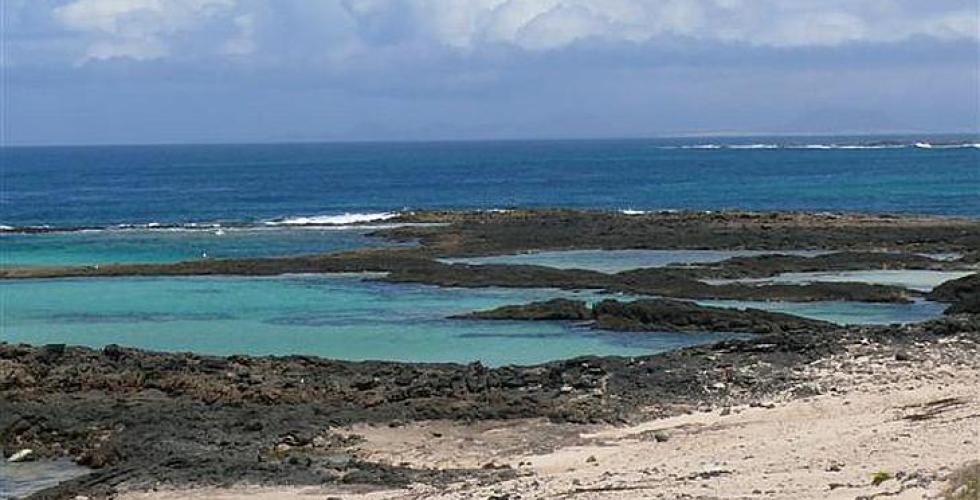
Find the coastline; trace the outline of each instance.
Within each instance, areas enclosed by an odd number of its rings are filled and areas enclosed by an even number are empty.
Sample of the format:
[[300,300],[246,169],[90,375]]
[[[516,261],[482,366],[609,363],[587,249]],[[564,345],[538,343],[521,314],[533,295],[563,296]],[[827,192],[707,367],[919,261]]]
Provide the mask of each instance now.
[[[369,484],[399,498],[421,487],[426,496],[456,498],[453,487],[485,493],[492,490],[529,491],[529,480],[564,491],[577,489],[563,467],[524,474],[520,462],[563,463],[571,459],[560,451],[505,455],[475,467],[474,460],[404,460],[378,451],[389,448],[371,444],[372,435],[418,435],[420,429],[446,436],[440,425],[461,436],[488,424],[521,430],[520,423],[543,418],[565,435],[608,433],[612,441],[592,440],[571,455],[591,472],[594,461],[619,470],[615,457],[639,442],[663,444],[686,434],[689,425],[725,428],[724,419],[769,420],[771,425],[791,425],[795,412],[822,415],[822,425],[848,426],[848,419],[867,414],[886,416],[905,407],[905,419],[962,422],[952,434],[960,444],[944,441],[914,477],[933,485],[956,461],[969,462],[980,427],[975,392],[968,391],[980,373],[980,317],[963,314],[921,324],[896,327],[851,327],[827,333],[766,335],[638,358],[581,358],[535,366],[487,369],[477,365],[341,362],[296,356],[284,358],[214,357],[146,352],[109,346],[104,350],[0,345],[4,399],[0,400],[0,422],[4,450],[31,449],[40,457],[71,456],[95,472],[39,493],[31,498],[111,497],[123,491],[138,499],[139,491],[253,485],[300,487],[304,485]],[[851,477],[862,476],[880,463],[875,453],[849,463]],[[894,455],[881,467],[916,458],[913,450],[931,450],[913,439],[902,455]],[[597,489],[624,479],[602,474],[591,479]],[[765,447],[765,427],[742,438]],[[692,484],[714,484],[715,473],[688,478]],[[794,449],[799,461],[813,462],[814,449]],[[862,422],[863,433],[878,434],[880,421]],[[835,453],[830,440],[816,456],[826,458]],[[481,450],[479,432],[462,440]],[[677,470],[668,468],[659,481],[676,480]],[[703,438],[693,431],[685,440],[695,447]],[[844,403],[853,392],[874,396]],[[858,412],[836,413],[835,407],[847,404]],[[666,440],[652,431],[668,426]],[[421,441],[418,449],[432,449],[431,439]],[[912,477],[905,468],[888,473]],[[881,428],[883,435],[905,439]]]
[[[761,277],[796,271],[886,269],[977,270],[980,244],[980,220],[968,219],[827,214],[730,212],[679,212],[632,214],[562,210],[518,210],[487,212],[411,212],[387,220],[395,222],[436,223],[388,228],[371,234],[392,242],[417,241],[417,247],[379,247],[343,252],[273,258],[210,259],[158,264],[110,264],[93,266],[10,268],[0,269],[0,279],[88,277],[233,275],[242,276],[270,276],[294,273],[338,273],[361,272],[387,273],[383,281],[462,287],[525,287],[575,289],[591,289],[689,299],[817,301],[824,300],[855,300],[871,302],[906,302],[922,293],[895,286],[860,283],[769,284],[761,285],[743,283],[707,284],[705,278]],[[543,250],[605,249],[654,249],[749,249],[769,251],[815,249],[836,252],[828,255],[775,257],[763,255],[731,259],[712,266],[675,266],[606,273],[581,269],[559,269],[542,266],[499,264],[477,265],[445,263],[440,258],[495,255]],[[923,257],[920,252],[958,252],[960,257],[954,260]]]
[[[618,329],[686,331],[736,325],[757,335],[641,357],[585,357],[527,366],[506,366],[342,361],[306,356],[262,357],[150,352],[110,345],[102,349],[0,344],[0,442],[5,457],[29,448],[37,459],[67,457],[93,469],[91,474],[35,494],[32,498],[162,498],[248,494],[285,495],[327,491],[370,498],[511,496],[536,490],[560,497],[627,497],[645,490],[621,488],[622,483],[650,484],[650,491],[682,495],[710,492],[718,498],[827,494],[827,453],[787,447],[785,461],[800,470],[774,483],[729,466],[700,471],[701,464],[680,465],[685,454],[709,441],[703,452],[725,457],[735,428],[753,432],[746,442],[761,447],[779,425],[856,425],[869,437],[894,421],[862,418],[895,413],[894,398],[911,407],[954,397],[959,447],[947,440],[914,471],[887,461],[888,473],[910,479],[872,486],[936,489],[951,469],[969,461],[980,428],[975,399],[964,393],[980,374],[980,317],[976,310],[977,274],[950,281],[929,292],[864,283],[707,285],[700,280],[716,277],[759,278],[788,272],[875,269],[976,270],[980,220],[786,213],[673,213],[631,214],[567,211],[416,213],[417,222],[439,221],[439,226],[414,225],[380,230],[377,235],[394,241],[418,240],[419,246],[371,249],[300,257],[2,270],[3,279],[86,278],[124,276],[274,275],[291,272],[380,272],[376,279],[457,287],[521,287],[586,288],[674,298],[745,298],[794,301],[830,300],[905,301],[923,297],[952,304],[946,316],[918,324],[846,327],[754,310],[738,312],[660,300],[624,306],[611,300],[590,311],[583,305],[518,304],[472,314],[472,320],[597,320]],[[446,264],[438,258],[574,248],[684,248],[788,250],[821,248],[832,253],[809,256],[751,256],[694,266],[683,265],[608,273],[540,266]],[[893,490],[871,489],[860,480],[879,463],[854,451],[836,494],[860,495]],[[477,445],[485,434],[504,437],[488,462]],[[673,442],[662,466],[632,467]],[[893,448],[885,441],[880,453],[912,461],[912,448]],[[463,455],[447,455],[435,433],[459,438],[446,444]],[[956,260],[933,259],[917,252],[958,252]],[[517,446],[513,439],[539,434],[536,446]],[[912,439],[929,440],[937,434],[912,429]],[[672,428],[665,442],[653,432],[665,425]],[[573,485],[568,467],[587,478]],[[767,488],[739,489],[758,480]],[[799,441],[803,431],[780,436]]]
[[[863,345],[805,367],[810,383],[821,386],[826,393],[799,398],[790,391],[776,394],[766,404],[695,408],[678,415],[623,425],[600,424],[571,426],[533,419],[462,424],[450,421],[413,422],[396,428],[380,425],[360,424],[342,428],[365,439],[357,445],[358,453],[379,461],[449,468],[479,468],[488,463],[508,465],[518,473],[515,478],[491,484],[463,481],[439,487],[416,483],[404,489],[353,490],[348,487],[303,487],[236,486],[229,488],[162,489],[155,492],[127,492],[119,497],[128,500],[275,498],[287,499],[334,495],[354,499],[465,498],[521,497],[592,498],[702,497],[717,498],[945,498],[960,487],[954,477],[980,457],[974,450],[978,439],[980,403],[974,388],[980,383],[979,363],[964,356],[950,364],[950,348],[936,344],[916,349],[917,364],[899,361],[879,346]],[[873,478],[881,472],[890,477],[877,485]]]

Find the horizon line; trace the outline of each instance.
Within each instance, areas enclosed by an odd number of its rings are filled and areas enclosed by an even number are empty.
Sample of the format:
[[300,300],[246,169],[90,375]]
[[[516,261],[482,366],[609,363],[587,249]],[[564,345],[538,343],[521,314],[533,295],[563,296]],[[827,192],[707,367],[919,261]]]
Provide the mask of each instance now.
[[699,132],[682,132],[662,134],[627,136],[601,136],[502,138],[454,138],[412,139],[287,139],[281,140],[174,142],[103,142],[81,143],[26,143],[8,144],[4,141],[0,141],[0,149],[24,148],[117,147],[175,146],[289,145],[346,144],[418,144],[463,143],[543,142],[632,141],[705,138],[800,137],[894,137],[919,135],[928,136],[980,136],[980,128],[974,130],[932,131],[886,131],[866,132],[852,131],[830,132],[727,132],[721,131]]

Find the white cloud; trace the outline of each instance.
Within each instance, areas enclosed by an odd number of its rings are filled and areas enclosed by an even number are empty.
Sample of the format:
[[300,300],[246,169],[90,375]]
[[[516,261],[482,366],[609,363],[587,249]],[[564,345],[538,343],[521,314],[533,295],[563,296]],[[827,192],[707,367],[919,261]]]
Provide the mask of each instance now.
[[160,58],[170,54],[168,42],[185,32],[199,26],[210,17],[228,14],[235,5],[235,0],[77,0],[53,10],[54,17],[69,29],[91,35],[93,39],[82,60],[127,57],[139,60]]
[[223,44],[221,52],[228,55],[235,56],[245,56],[254,52],[256,48],[256,44],[254,39],[255,27],[255,19],[253,14],[243,14],[234,18],[234,23],[238,31],[236,35],[228,40]]
[[[75,0],[53,10],[54,17],[61,25],[86,37],[82,60],[117,58],[152,59],[195,53],[217,54],[242,58],[254,55],[276,60],[276,50],[286,50],[294,57],[300,49],[309,60],[342,61],[346,53],[369,59],[374,51],[382,57],[389,45],[402,48],[394,53],[424,56],[427,47],[453,50],[464,55],[489,46],[509,46],[533,52],[556,51],[574,44],[595,41],[618,43],[654,43],[670,39],[691,43],[721,43],[759,47],[831,47],[854,43],[892,43],[919,37],[947,40],[980,40],[980,24],[975,0],[915,2],[907,0],[340,0],[264,2],[259,0]],[[305,46],[288,42],[294,39],[313,39],[310,29],[332,33],[327,44]],[[322,23],[292,23],[288,13],[321,11]],[[181,44],[192,38],[193,44]]]
[[[484,43],[504,43],[530,50],[552,50],[586,39],[628,42],[642,42],[665,36],[680,36],[696,40],[727,42],[770,47],[835,46],[851,42],[885,43],[899,41],[918,36],[927,36],[943,40],[980,38],[977,7],[967,1],[961,9],[935,7],[933,12],[914,12],[893,0],[858,1],[822,0],[666,0],[660,1],[622,0],[487,0],[461,2],[452,0],[420,0],[411,3],[424,14],[419,18],[430,20],[431,33],[440,43],[466,50]],[[384,4],[375,4],[375,10],[384,8]]]

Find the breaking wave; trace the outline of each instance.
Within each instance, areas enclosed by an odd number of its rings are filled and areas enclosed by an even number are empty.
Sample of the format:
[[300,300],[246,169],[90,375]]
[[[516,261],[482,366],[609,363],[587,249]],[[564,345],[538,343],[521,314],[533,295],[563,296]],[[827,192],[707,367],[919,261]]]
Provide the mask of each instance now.
[[659,149],[709,150],[770,150],[779,149],[834,150],[863,150],[902,149],[911,148],[928,150],[933,149],[939,149],[980,148],[980,143],[934,143],[921,141],[906,143],[879,143],[857,144],[818,143],[808,144],[781,144],[765,143],[743,144],[719,144],[713,143],[672,146],[663,146]]
[[266,225],[305,226],[310,225],[349,225],[383,221],[389,220],[398,217],[399,213],[389,212],[381,212],[377,213],[346,213],[339,215],[323,215],[315,216],[295,217],[265,222]]

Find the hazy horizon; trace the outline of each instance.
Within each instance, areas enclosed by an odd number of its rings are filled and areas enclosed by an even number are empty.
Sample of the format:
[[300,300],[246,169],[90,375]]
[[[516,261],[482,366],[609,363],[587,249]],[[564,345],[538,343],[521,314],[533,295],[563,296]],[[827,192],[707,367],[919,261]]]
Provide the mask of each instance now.
[[2,144],[6,146],[526,140],[631,139],[685,137],[976,134],[980,131],[980,14],[973,0],[782,1],[692,0],[653,3],[629,0],[476,0],[465,2],[430,0],[341,0],[324,2],[235,0],[9,0],[2,3]]
[[980,140],[980,132],[974,131],[925,131],[921,132],[873,132],[869,133],[849,132],[832,134],[828,133],[733,133],[729,134],[717,133],[703,135],[695,133],[689,134],[625,137],[524,137],[502,138],[466,138],[396,139],[298,140],[292,141],[288,140],[212,142],[135,142],[126,143],[118,142],[94,143],[51,143],[9,144],[0,146],[0,148],[117,147],[161,146],[223,146],[236,145],[273,146],[333,144],[339,145],[374,144],[410,144],[522,142],[604,142],[661,141],[693,139],[717,140],[760,139],[824,138],[841,139],[903,139],[907,141],[915,141],[921,139],[945,139],[955,141],[965,141]]

